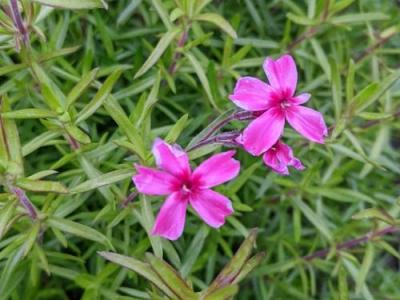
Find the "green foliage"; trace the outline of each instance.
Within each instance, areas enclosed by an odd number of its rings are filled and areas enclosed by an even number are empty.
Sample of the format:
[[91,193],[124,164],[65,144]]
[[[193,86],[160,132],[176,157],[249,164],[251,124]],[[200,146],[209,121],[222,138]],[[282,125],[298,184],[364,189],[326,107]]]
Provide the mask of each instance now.
[[[75,299],[256,299],[397,299],[400,294],[400,282],[398,274],[400,209],[399,205],[400,141],[399,5],[396,1],[350,0],[269,1],[265,0],[153,0],[149,1],[135,0],[9,0],[0,3],[0,300]],[[292,171],[289,177],[278,176],[263,165],[262,160],[237,149],[237,157],[241,163],[241,175],[218,190],[232,199],[235,212],[220,230],[209,228],[193,213],[188,213],[184,234],[178,241],[172,242],[149,234],[163,198],[138,195],[131,182],[135,163],[152,166],[151,144],[156,136],[179,143],[196,163],[223,147],[216,144],[192,148],[213,135],[215,128],[235,111],[228,98],[239,76],[253,76],[266,80],[261,66],[266,56],[276,57],[290,51],[299,68],[299,90],[313,94],[307,105],[322,112],[330,129],[326,145],[309,144],[287,127],[284,137],[307,168],[302,172]],[[246,122],[233,121],[220,130],[242,130]],[[17,5],[12,18],[9,4]],[[254,227],[259,228],[257,241]],[[251,257],[254,246],[258,253]]]

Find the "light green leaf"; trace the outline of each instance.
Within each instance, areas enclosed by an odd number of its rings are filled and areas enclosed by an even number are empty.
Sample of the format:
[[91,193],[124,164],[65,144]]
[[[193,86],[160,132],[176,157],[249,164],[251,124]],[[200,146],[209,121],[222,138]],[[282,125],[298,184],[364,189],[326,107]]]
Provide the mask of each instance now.
[[218,106],[216,104],[211,91],[210,85],[204,70],[200,63],[194,55],[186,51],[185,55],[189,60],[195,71],[202,85],[211,104],[214,108],[218,110]]
[[200,21],[204,21],[212,23],[218,26],[233,38],[235,39],[237,38],[237,34],[233,27],[231,26],[229,22],[220,15],[215,13],[205,13],[195,17],[195,20]]
[[166,137],[165,136],[165,141],[169,143],[175,143],[176,141],[179,137],[184,129],[187,125],[188,121],[188,114],[185,114],[177,121],[168,133]]
[[352,14],[342,15],[330,18],[330,22],[333,24],[337,25],[346,24],[352,24],[363,23],[371,21],[375,21],[386,20],[390,17],[389,16],[380,12],[372,12],[370,13],[366,13]]
[[151,0],[151,2],[153,6],[156,10],[162,21],[168,30],[170,30],[173,26],[173,25],[168,16],[168,12],[163,3],[163,1],[159,0]]
[[196,295],[186,283],[174,269],[168,264],[161,259],[147,252],[146,258],[153,270],[179,299],[191,299],[195,300],[199,298]]
[[104,245],[112,249],[114,248],[111,243],[106,236],[94,229],[90,227],[70,220],[59,218],[52,216],[47,219],[47,224],[51,227],[53,227],[57,229],[80,237],[86,239],[94,241]]
[[354,97],[350,104],[351,108],[357,113],[359,113],[366,109],[369,106],[375,102],[400,78],[400,71],[398,71],[388,76],[379,83],[372,83],[366,87]]
[[207,295],[212,293],[217,290],[226,286],[233,280],[238,276],[243,267],[247,262],[253,248],[254,247],[257,234],[257,229],[252,229],[246,239],[242,244],[239,249],[235,254],[227,265],[223,269],[209,287],[206,292]]
[[57,113],[54,112],[49,110],[33,108],[31,109],[26,109],[18,110],[10,112],[2,113],[2,117],[6,119],[27,119],[46,118],[53,118],[57,117]]
[[199,255],[202,250],[205,240],[207,237],[209,233],[209,228],[203,225],[197,232],[192,241],[189,247],[186,252],[180,272],[181,273],[183,278],[186,278],[189,274]]
[[107,3],[103,0],[50,0],[33,0],[36,2],[45,5],[58,8],[69,9],[88,9],[99,8],[103,8],[107,9],[108,7]]
[[372,265],[374,258],[374,246],[370,241],[367,245],[364,257],[362,263],[361,267],[357,276],[356,283],[356,293],[359,294],[364,286],[368,273]]
[[84,75],[78,83],[74,87],[67,96],[66,101],[66,103],[67,111],[71,105],[77,100],[78,100],[81,94],[86,90],[96,77],[96,76],[98,72],[99,68],[95,68],[95,69],[88,73]]
[[328,79],[331,80],[332,70],[331,72],[331,67],[329,63],[329,61],[325,53],[317,39],[311,39],[310,41],[316,56],[318,60],[320,65]]
[[361,211],[358,212],[351,217],[356,220],[367,219],[376,219],[392,225],[396,224],[396,220],[384,210],[376,208],[372,208],[368,209],[365,209]]
[[134,172],[133,171],[132,169],[124,169],[122,170],[118,170],[103,174],[101,176],[94,178],[91,179],[82,183],[77,186],[70,189],[71,194],[72,193],[81,193],[89,191],[104,186],[121,181],[128,178],[132,176]]
[[138,274],[142,276],[151,282],[156,286],[168,296],[172,298],[175,296],[169,288],[164,283],[152,269],[150,265],[147,263],[142,262],[134,258],[121,255],[116,253],[108,252],[98,252],[99,255],[108,260],[121,266],[131,270]]
[[333,241],[333,237],[332,234],[327,225],[321,217],[321,216],[317,215],[311,208],[298,197],[294,197],[293,199],[292,197],[292,202],[295,206],[299,208],[309,221],[314,225],[316,229],[322,233],[329,241]]
[[68,193],[68,190],[62,183],[58,182],[50,181],[36,180],[32,180],[25,178],[21,178],[16,181],[16,185],[24,189],[29,191],[40,192],[48,192],[59,193],[63,194]]
[[93,114],[103,103],[109,96],[111,92],[114,85],[123,72],[119,69],[117,69],[109,76],[93,98],[80,112],[77,117],[75,123],[78,124],[85,120]]
[[217,290],[216,290],[212,293],[208,295],[203,299],[205,300],[220,300],[233,299],[234,296],[238,293],[239,289],[238,285],[230,285]]
[[113,119],[118,125],[120,129],[124,132],[127,137],[132,144],[135,145],[136,152],[140,158],[145,159],[146,155],[145,154],[145,149],[143,140],[138,131],[126,115],[124,111],[118,102],[111,96],[104,104],[104,107]]
[[64,128],[73,138],[80,142],[84,144],[89,144],[91,141],[89,136],[84,132],[76,126],[75,126],[71,124],[66,124]]
[[165,33],[156,46],[153,51],[145,62],[137,72],[134,77],[134,79],[135,79],[139,77],[148,71],[159,59],[173,40],[179,34],[181,30],[178,28],[171,28],[170,30]]

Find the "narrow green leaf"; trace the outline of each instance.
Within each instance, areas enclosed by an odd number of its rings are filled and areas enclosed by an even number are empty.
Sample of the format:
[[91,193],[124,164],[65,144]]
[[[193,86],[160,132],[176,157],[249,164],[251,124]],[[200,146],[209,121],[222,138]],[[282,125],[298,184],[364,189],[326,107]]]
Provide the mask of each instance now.
[[15,201],[9,201],[1,208],[0,213],[0,241],[9,228],[9,223],[14,213],[16,208],[15,205]]
[[85,120],[93,114],[103,103],[109,96],[111,92],[114,85],[123,72],[119,69],[117,69],[109,76],[93,98],[79,113],[76,119],[75,123],[78,124]]
[[358,295],[361,291],[364,285],[369,271],[372,265],[374,258],[374,247],[373,243],[369,242],[367,245],[362,264],[357,277],[356,282],[356,292]]
[[180,272],[181,273],[183,278],[186,278],[189,274],[199,255],[202,250],[205,240],[209,234],[209,230],[207,226],[202,226],[198,231],[192,240],[192,241],[189,247],[186,252]]
[[190,300],[192,299],[195,300],[199,298],[196,295],[186,283],[174,269],[168,264],[161,259],[147,252],[146,256],[147,260],[151,266],[153,270],[178,298],[184,300]]
[[207,295],[212,293],[216,290],[224,287],[228,285],[232,281],[236,278],[248,260],[248,259],[255,244],[257,233],[257,229],[252,229],[246,239],[242,244],[238,250],[227,265],[223,269],[209,287],[206,292]]
[[100,68],[96,68],[89,72],[83,76],[79,82],[74,87],[67,96],[66,101],[66,105],[67,111],[73,103],[77,100],[78,100],[81,95],[90,85],[96,77],[97,74]]
[[318,215],[305,203],[299,197],[296,197],[292,198],[292,203],[301,210],[307,219],[314,225],[316,229],[322,233],[329,241],[333,241],[333,237],[331,231],[329,230],[327,225],[322,218]]
[[89,136],[84,132],[76,126],[75,126],[71,124],[66,124],[64,128],[73,138],[80,142],[84,144],[89,144],[91,141]]
[[189,60],[201,83],[212,106],[216,109],[218,110],[218,106],[216,104],[211,91],[210,85],[204,70],[200,63],[194,55],[186,51],[185,55]]
[[208,295],[203,299],[205,300],[220,300],[233,299],[234,296],[238,293],[239,289],[238,285],[230,285],[217,290],[216,290],[212,293]]
[[56,217],[52,216],[47,219],[47,224],[51,227],[53,227],[57,229],[80,237],[86,239],[94,241],[104,245],[112,249],[114,248],[111,243],[106,236],[94,229],[88,226],[69,220]]
[[340,262],[339,273],[338,271],[339,290],[339,300],[349,300],[348,291],[347,275],[346,270],[342,264]]
[[263,252],[257,254],[248,260],[242,268],[239,273],[233,281],[232,283],[235,284],[239,283],[241,281],[255,268],[260,265],[265,256],[265,253]]
[[372,13],[367,13],[351,14],[343,15],[332,17],[329,21],[333,24],[337,25],[346,24],[351,24],[364,23],[370,21],[375,21],[386,20],[390,17],[389,16],[380,12],[370,12]]
[[351,101],[350,105],[353,110],[357,113],[361,112],[376,101],[396,82],[400,77],[400,71],[398,71],[388,76],[379,83],[372,83],[365,88],[355,96],[355,98]]
[[218,26],[219,27],[233,38],[236,39],[237,37],[237,33],[227,20],[220,15],[215,13],[205,13],[195,17],[195,20],[199,21],[203,21],[212,23]]
[[111,96],[103,105],[109,114],[110,114],[114,121],[118,124],[119,128],[123,131],[128,138],[131,143],[135,145],[136,152],[140,158],[145,159],[146,155],[145,154],[145,149],[144,145],[143,140],[138,131],[126,115],[122,108],[116,100]]
[[396,220],[384,210],[376,208],[369,208],[358,212],[351,217],[356,220],[367,219],[376,219],[392,225],[396,224]]
[[24,69],[27,66],[24,64],[11,64],[13,65],[8,65],[0,67],[0,76],[3,76],[8,74],[9,73],[10,73]]
[[338,68],[339,67],[337,63],[334,59],[329,60],[330,65],[332,84],[332,96],[334,104],[336,120],[339,120],[341,116],[342,108],[342,84],[340,74],[340,72]]
[[139,128],[146,118],[150,115],[152,107],[155,105],[158,100],[159,86],[160,88],[161,78],[161,74],[162,73],[158,72],[155,82],[148,96],[144,102],[138,119],[136,122],[136,126]]
[[[155,220],[150,201],[145,195],[141,195],[140,198],[141,209],[140,220],[150,240],[151,245],[156,256],[162,258],[163,256],[163,250],[161,238],[158,236],[152,235],[151,232],[152,228],[154,224]],[[138,216],[139,213],[135,211],[137,216]]]
[[164,5],[162,0],[151,0],[151,2],[153,6],[156,10],[162,21],[167,29],[170,30],[173,26],[173,25],[169,18],[167,10]]
[[39,82],[40,82],[42,93],[44,100],[49,107],[55,110],[62,109],[64,99],[61,99],[64,97],[62,93],[59,89],[50,79],[46,73],[39,64],[33,62],[32,69],[34,74]]
[[108,260],[121,266],[131,270],[138,274],[142,276],[151,282],[167,295],[169,297],[174,297],[174,295],[170,289],[164,283],[152,269],[150,265],[147,263],[142,262],[134,258],[121,255],[116,253],[108,252],[98,252],[99,255]]
[[309,26],[316,25],[318,21],[304,16],[296,15],[292,13],[288,13],[287,16],[287,18],[294,22],[296,24],[302,25],[305,26]]
[[331,80],[332,70],[331,72],[331,67],[329,63],[329,61],[325,53],[317,39],[311,39],[310,41],[316,56],[318,60],[320,65],[328,79]]
[[103,0],[66,0],[68,1],[60,0],[33,0],[36,2],[45,5],[58,8],[69,9],[88,9],[99,8],[103,8],[107,9],[108,7],[107,3]]
[[30,251],[34,245],[38,237],[40,229],[40,225],[41,225],[39,221],[36,221],[33,225],[31,229],[27,232],[24,243],[22,246],[23,256],[25,257]]
[[139,77],[148,71],[159,59],[173,40],[179,34],[181,30],[178,28],[171,28],[171,29],[167,31],[159,41],[153,51],[145,62],[137,72],[134,77],[134,79],[138,78]]
[[123,170],[118,170],[103,174],[101,176],[94,178],[91,179],[82,183],[77,186],[70,189],[71,194],[72,193],[81,193],[89,191],[104,186],[121,181],[132,176],[133,174],[133,170],[131,169],[121,169]]
[[43,133],[34,138],[22,147],[22,154],[24,157],[30,154],[44,145],[50,141],[55,139],[61,135],[61,132],[47,131]]
[[34,180],[30,180],[26,178],[21,178],[16,181],[16,185],[24,189],[29,191],[40,192],[51,192],[65,194],[63,193],[68,193],[68,190],[62,183],[50,181]]
[[346,100],[349,104],[353,98],[354,94],[354,89],[355,71],[355,64],[353,60],[350,60],[347,72],[346,81]]
[[188,121],[188,114],[185,114],[177,121],[168,133],[166,137],[165,136],[165,141],[169,143],[175,143],[176,141],[179,137],[184,129],[187,125]]
[[47,118],[53,118],[57,117],[57,113],[54,112],[49,110],[33,108],[31,109],[24,109],[10,112],[2,113],[2,117],[6,119],[28,119]]

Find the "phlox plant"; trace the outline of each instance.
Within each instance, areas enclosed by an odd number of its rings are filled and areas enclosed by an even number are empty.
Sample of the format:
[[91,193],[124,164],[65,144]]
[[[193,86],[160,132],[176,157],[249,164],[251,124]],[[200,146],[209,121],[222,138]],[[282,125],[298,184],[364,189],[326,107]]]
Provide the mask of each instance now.
[[399,129],[400,72],[398,68],[400,11],[396,1],[349,0],[269,1],[265,0],[0,0],[0,300],[83,299],[135,300],[140,299],[218,300],[239,299],[400,299],[399,260]]

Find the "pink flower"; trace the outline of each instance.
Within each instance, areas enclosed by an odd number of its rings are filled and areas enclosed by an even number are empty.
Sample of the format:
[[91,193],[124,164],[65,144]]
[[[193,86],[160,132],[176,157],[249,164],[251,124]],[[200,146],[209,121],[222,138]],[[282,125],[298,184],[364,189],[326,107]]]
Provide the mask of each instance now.
[[234,92],[229,98],[238,106],[245,110],[262,113],[255,120],[250,123],[243,133],[243,143],[246,150],[254,155],[260,155],[270,148],[278,141],[284,130],[285,120],[299,133],[309,140],[319,143],[324,143],[324,138],[327,134],[327,129],[321,113],[301,105],[308,101],[311,95],[306,92],[295,97],[295,91],[297,83],[297,71],[295,63],[293,59],[290,55],[284,55],[275,61],[270,58],[265,59],[263,67],[270,84],[265,83],[257,78],[249,77],[240,78],[236,84]]
[[289,175],[288,166],[292,166],[299,171],[305,169],[300,160],[295,157],[292,150],[289,146],[279,141],[264,153],[263,157],[264,163],[277,173],[283,175]]
[[231,201],[226,197],[210,189],[215,186],[219,185],[236,177],[239,172],[240,166],[239,162],[232,158],[236,151],[229,151],[217,154],[204,161],[192,172],[189,162],[188,155],[176,145],[172,146],[160,139],[156,139],[154,143],[152,151],[159,169],[155,169],[142,166],[136,164],[137,174],[132,178],[138,191],[144,194],[151,195],[169,195],[162,206],[156,220],[151,233],[172,240],[176,240],[181,236],[184,226],[187,206],[190,204],[200,217],[211,227],[218,228],[224,224],[225,218],[233,213]]

